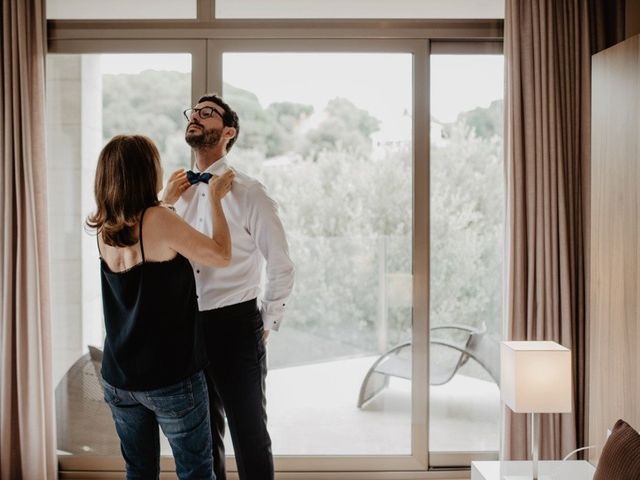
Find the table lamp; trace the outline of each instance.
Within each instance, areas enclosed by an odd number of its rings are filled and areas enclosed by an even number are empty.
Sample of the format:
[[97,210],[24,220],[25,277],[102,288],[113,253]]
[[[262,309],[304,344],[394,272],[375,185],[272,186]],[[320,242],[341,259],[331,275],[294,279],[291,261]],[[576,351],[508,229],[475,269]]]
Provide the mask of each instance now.
[[548,341],[501,341],[501,394],[503,402],[515,413],[531,413],[531,446],[533,473],[533,479],[538,480],[539,426],[538,413],[564,413],[572,411],[572,378],[570,350],[554,342]]

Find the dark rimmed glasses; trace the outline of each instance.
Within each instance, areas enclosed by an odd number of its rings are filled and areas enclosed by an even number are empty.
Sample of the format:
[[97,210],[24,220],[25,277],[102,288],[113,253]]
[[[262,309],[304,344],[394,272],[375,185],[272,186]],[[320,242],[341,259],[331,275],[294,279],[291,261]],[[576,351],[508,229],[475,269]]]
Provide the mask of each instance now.
[[220,112],[214,108],[210,106],[207,106],[199,108],[194,107],[186,109],[183,113],[186,119],[190,121],[193,115],[196,114],[203,120],[211,117],[216,114],[224,121],[224,114]]

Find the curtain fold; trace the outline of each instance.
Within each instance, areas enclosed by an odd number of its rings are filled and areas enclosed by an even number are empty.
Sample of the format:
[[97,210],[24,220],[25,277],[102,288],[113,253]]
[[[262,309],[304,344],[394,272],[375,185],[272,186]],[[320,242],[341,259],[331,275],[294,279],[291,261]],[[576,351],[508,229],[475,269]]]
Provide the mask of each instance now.
[[[590,96],[591,54],[622,39],[624,0],[507,0],[505,19],[506,109],[507,246],[507,279],[506,340],[553,340],[571,349],[573,362],[574,408],[571,414],[542,414],[540,430],[540,459],[560,459],[572,450],[585,444],[585,430],[587,330],[588,242],[590,179]],[[530,424],[527,414],[514,414],[506,409],[502,459],[530,459]]]
[[2,154],[0,204],[0,249],[2,253],[0,260],[0,432],[0,479],[56,479],[56,460],[54,402],[51,369],[51,337],[50,333],[45,160],[45,85],[46,23],[43,0],[3,0],[0,15],[2,61],[0,71],[2,77],[0,139],[0,150]]

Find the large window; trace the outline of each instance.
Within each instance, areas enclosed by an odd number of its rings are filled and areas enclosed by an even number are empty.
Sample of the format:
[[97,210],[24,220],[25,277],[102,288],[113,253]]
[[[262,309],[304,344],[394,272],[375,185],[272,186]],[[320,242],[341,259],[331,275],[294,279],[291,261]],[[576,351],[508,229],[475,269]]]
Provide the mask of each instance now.
[[270,337],[268,389],[270,416],[275,454],[324,454],[411,454],[411,387],[405,380],[394,395],[381,395],[358,407],[359,390],[376,358],[394,345],[411,340],[412,139],[411,54],[276,53],[226,53],[223,58],[224,98],[238,109],[242,133],[230,156],[231,163],[262,180],[278,202],[296,267],[296,283],[282,330]]
[[502,279],[504,188],[502,155],[503,123],[503,59],[501,55],[432,55],[431,60],[430,251],[430,330],[431,334],[430,447],[431,451],[498,451],[500,402],[499,387],[499,342],[502,336]]
[[56,387],[57,436],[60,453],[78,455],[118,455],[119,445],[109,408],[103,400],[99,381],[100,355],[94,350],[88,354],[90,346],[102,350],[104,337],[98,256],[95,236],[86,232],[82,224],[89,213],[94,210],[93,183],[99,150],[115,134],[145,134],[158,145],[167,177],[173,169],[190,166],[190,154],[184,143],[184,122],[181,112],[191,102],[191,59],[189,54],[121,55],[49,55],[47,63],[47,155],[52,293],[53,370]]
[[[491,55],[501,34],[499,21],[404,20],[382,13],[389,2],[375,2],[358,15],[357,6],[327,2],[319,14],[306,2],[276,2],[269,14],[281,21],[241,20],[248,17],[266,18],[250,0],[239,2],[201,0],[190,2],[179,22],[150,19],[119,23],[106,18],[145,18],[144,7],[96,13],[101,6],[89,1],[86,16],[101,20],[96,30],[91,22],[62,20],[51,22],[47,78],[47,145],[51,255],[54,364],[59,455],[62,471],[123,471],[118,441],[100,386],[100,353],[104,338],[96,240],[82,226],[93,205],[93,180],[98,153],[107,140],[119,133],[148,134],[160,148],[166,178],[175,168],[188,168],[193,160],[184,139],[183,111],[207,91],[219,91],[240,115],[241,134],[229,157],[230,164],[262,181],[278,203],[296,267],[296,282],[281,330],[269,336],[267,389],[269,425],[278,472],[323,472],[323,478],[373,478],[372,472],[423,471],[433,467],[467,467],[471,458],[495,456],[498,448],[499,402],[495,361],[501,321],[503,198],[502,157],[502,55]],[[357,21],[292,21],[278,8],[301,9],[306,11],[289,17],[362,18]],[[425,18],[424,8],[453,2],[400,2],[398,6]],[[171,471],[170,448],[161,435],[162,469]],[[475,8],[480,3],[460,1],[458,8]],[[395,18],[391,25],[365,18]],[[501,2],[487,1],[484,12],[488,12]],[[169,9],[179,2],[165,1],[160,5]],[[62,19],[73,18],[70,12],[56,14]],[[234,453],[228,434],[226,451]],[[453,11],[447,18],[464,18]],[[49,1],[61,8],[65,2]]]
[[301,18],[315,18],[324,19],[328,18],[379,19],[414,19],[418,18],[429,19],[462,18],[504,18],[504,0],[396,0],[392,2],[385,0],[348,1],[338,0],[324,0],[320,2],[311,0],[271,0],[267,2],[260,0],[215,0],[215,12],[217,18],[260,18],[264,19]]
[[137,0],[133,2],[126,0],[46,0],[47,15],[48,19],[190,19],[195,19],[197,15],[197,0]]

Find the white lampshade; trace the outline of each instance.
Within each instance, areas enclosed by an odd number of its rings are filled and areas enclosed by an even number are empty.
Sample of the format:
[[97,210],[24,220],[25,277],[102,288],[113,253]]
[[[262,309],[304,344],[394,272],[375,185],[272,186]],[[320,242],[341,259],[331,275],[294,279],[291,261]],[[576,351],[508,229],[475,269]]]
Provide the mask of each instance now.
[[513,411],[517,413],[557,413],[572,412],[572,386],[571,355],[570,350],[554,342],[548,341],[511,341],[501,343],[501,393],[503,401]]

